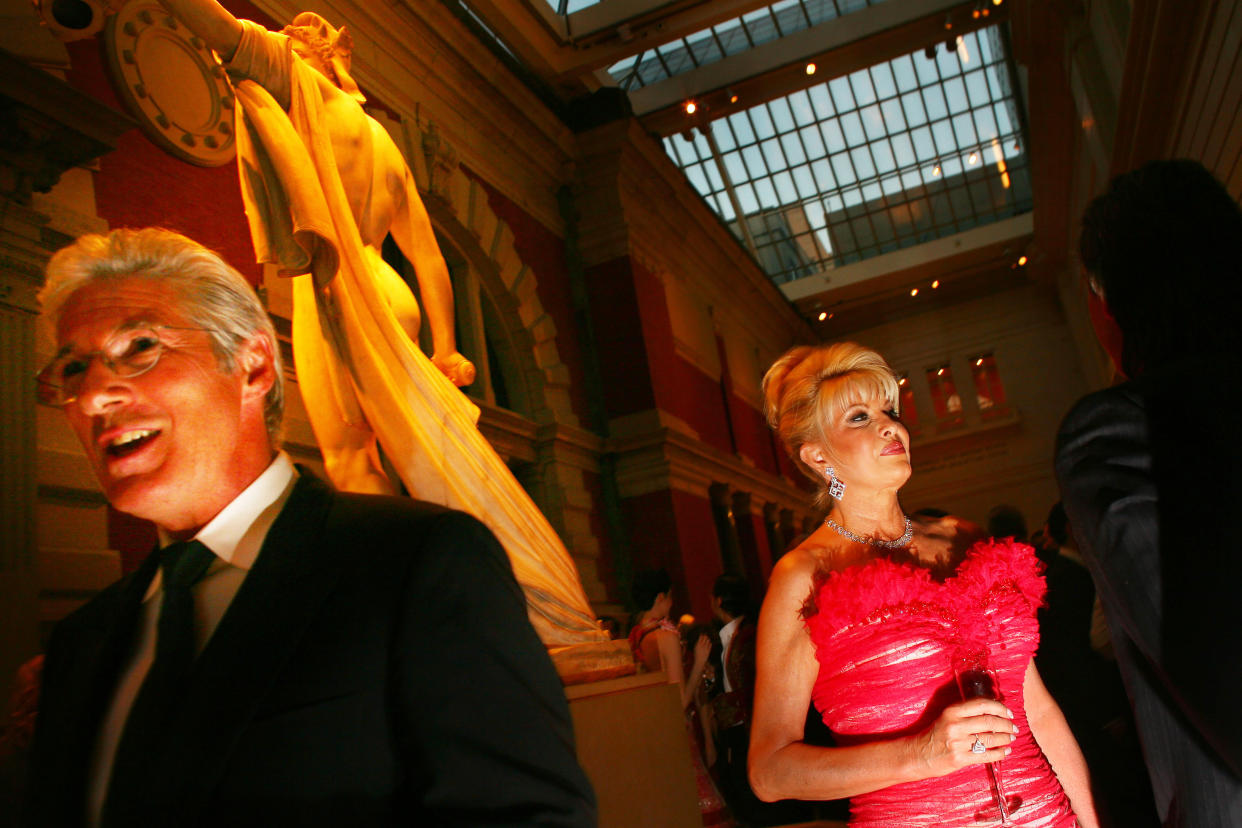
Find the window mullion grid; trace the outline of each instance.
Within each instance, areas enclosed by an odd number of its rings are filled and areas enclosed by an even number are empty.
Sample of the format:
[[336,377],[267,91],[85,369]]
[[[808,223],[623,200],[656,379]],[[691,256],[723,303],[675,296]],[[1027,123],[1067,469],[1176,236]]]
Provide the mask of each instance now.
[[[747,217],[743,211],[713,133],[712,126],[709,122],[707,130],[702,132],[707,142],[723,186],[733,208],[742,236],[745,245],[758,265],[759,258],[756,245],[750,231]],[[744,167],[745,161],[738,148],[739,157]],[[734,135],[734,144],[737,145],[736,135]]]
[[[799,127],[796,118],[792,118],[792,106],[791,109],[791,118],[793,122],[793,134],[801,147],[807,174],[814,183],[814,175],[811,169],[811,161],[807,146],[802,134],[803,127]],[[808,234],[814,247],[816,229],[812,227],[805,208],[806,203],[813,199],[819,201],[821,209],[823,208],[822,193],[818,193],[816,196],[804,198],[799,194],[798,200],[799,208],[803,211],[803,215],[807,220]],[[817,265],[821,270],[826,269],[827,259],[817,258]],[[795,192],[797,189],[797,183],[795,173],[791,170],[790,175],[794,182]],[[814,114],[814,108],[809,99],[808,94],[808,105]],[[818,129],[819,120],[812,123]],[[825,146],[825,160],[827,160],[827,150]],[[833,252],[829,251],[830,257]],[[800,5],[803,0],[799,0]]]
[[[953,201],[952,192],[948,182],[949,175],[941,162],[942,173],[940,177],[942,189],[945,197],[946,206],[954,233],[959,229],[960,222]],[[944,80],[940,72],[938,62],[933,59],[931,62],[941,96],[945,103],[946,117],[952,130],[951,117],[948,113],[948,99],[944,86]],[[928,126],[931,137],[938,159],[944,158],[937,144],[933,123],[929,117]],[[927,87],[920,82],[919,88],[925,110],[930,111],[926,94]],[[933,210],[933,224],[939,237],[943,235],[940,230],[943,225],[935,219]],[[960,164],[960,147],[955,147],[954,151],[957,155]]]
[[[969,159],[963,165],[962,181],[967,203],[970,205],[972,226],[978,226],[980,222],[979,210],[972,192],[970,178]],[[948,125],[953,132],[955,143],[958,149],[959,159],[963,151],[970,153],[970,149],[964,147],[955,123],[956,116],[952,113],[947,94],[945,94],[946,107],[950,110],[948,114]],[[961,80],[964,97],[966,87],[964,73],[962,73],[959,58],[957,77]],[[981,164],[982,162],[981,151],[976,142],[973,152],[980,153],[979,158]],[[937,70],[939,75],[939,67],[937,62]],[[969,104],[966,112],[969,112]]]
[[[860,193],[862,212],[871,233],[872,242],[878,254],[879,246],[879,237],[865,191],[866,184],[859,175],[854,161],[852,148],[846,154]],[[844,79],[850,90],[854,105],[853,111],[857,116],[863,136],[864,147],[872,161],[873,177],[878,186],[878,171],[875,164],[875,160],[870,148],[870,140],[867,134],[862,108],[859,104],[857,95],[847,74]],[[861,247],[858,253],[862,256]]]
[[[922,187],[922,195],[917,198],[924,201],[929,222],[935,227],[934,213],[930,200],[930,189],[918,153],[913,134],[914,130],[910,120],[909,113],[904,103],[903,94],[896,82],[896,74],[894,71],[894,84],[895,92],[894,97],[901,112],[905,126],[903,133],[909,140],[912,154],[911,169],[917,170]],[[903,191],[906,195],[905,205],[913,205],[915,198],[911,196],[910,190],[906,188],[904,181],[904,172],[899,165],[898,172],[903,182]],[[914,220],[913,210],[911,210],[911,234],[913,239],[917,241],[919,231]],[[933,135],[933,150],[935,149]]]

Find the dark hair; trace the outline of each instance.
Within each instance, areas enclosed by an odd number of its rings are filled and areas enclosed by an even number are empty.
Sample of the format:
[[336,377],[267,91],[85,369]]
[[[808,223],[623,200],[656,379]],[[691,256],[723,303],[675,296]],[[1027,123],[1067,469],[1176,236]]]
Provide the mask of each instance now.
[[1060,546],[1064,546],[1068,540],[1068,517],[1061,501],[1057,501],[1051,508],[1046,521],[1047,528],[1049,536]]
[[716,579],[713,588],[713,596],[721,599],[721,606],[724,611],[735,617],[747,615],[750,611],[751,600],[749,582],[741,576],[730,574],[723,574]]
[[631,594],[635,607],[640,611],[645,611],[651,609],[658,595],[671,591],[671,580],[666,570],[665,569],[638,571],[634,576],[631,588]]
[[1011,537],[1019,541],[1026,541],[1028,532],[1025,519],[1020,510],[1013,506],[1006,504],[1001,504],[992,508],[988,514],[987,529],[988,535],[995,538],[1004,538]]
[[1237,354],[1239,327],[1233,317],[1242,295],[1242,259],[1239,255],[1239,241],[1242,237],[1242,209],[1209,171],[1196,161],[1182,159],[1151,162],[1113,179],[1107,192],[1090,203],[1083,214],[1080,252],[1083,265],[1096,280],[1123,337],[1122,370],[1134,377],[1157,364],[1196,354]]

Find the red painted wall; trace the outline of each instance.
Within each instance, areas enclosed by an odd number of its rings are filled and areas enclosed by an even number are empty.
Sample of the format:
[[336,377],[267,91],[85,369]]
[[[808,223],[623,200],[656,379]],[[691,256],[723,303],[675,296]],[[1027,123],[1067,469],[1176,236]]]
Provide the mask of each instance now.
[[674,614],[691,611],[701,623],[711,619],[711,589],[715,580],[723,571],[720,549],[710,503],[706,498],[675,490],[663,490],[623,500],[623,508],[631,533],[634,571],[661,567],[667,570],[674,584]]
[[[221,167],[203,168],[178,160],[152,143],[138,127],[122,136],[115,151],[102,157],[95,184],[97,214],[114,227],[164,226],[187,235],[222,254],[226,260],[257,285],[262,272],[255,260],[241,198],[235,161]],[[67,44],[72,64],[66,78],[72,85],[121,112],[126,110],[113,91],[99,37]],[[232,13],[272,26],[272,21],[246,2],[225,2]]]
[[589,408],[585,392],[584,365],[581,344],[574,319],[571,289],[563,239],[471,171],[465,170],[467,174],[481,185],[487,194],[489,206],[498,217],[507,224],[514,235],[514,247],[522,261],[537,276],[537,291],[540,302],[555,324],[557,349],[561,360],[569,369],[570,381],[569,393],[573,411],[585,427],[590,423]]
[[632,262],[628,257],[621,257],[586,269],[585,273],[590,311],[601,362],[602,389],[604,410],[610,419],[655,408],[655,395],[652,387],[648,356],[648,346],[643,334],[643,324]]

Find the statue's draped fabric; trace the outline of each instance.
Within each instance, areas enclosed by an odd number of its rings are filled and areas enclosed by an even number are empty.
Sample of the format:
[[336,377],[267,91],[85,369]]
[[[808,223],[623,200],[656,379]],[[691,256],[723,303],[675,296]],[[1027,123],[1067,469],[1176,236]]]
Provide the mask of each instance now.
[[[293,53],[288,39],[245,20],[242,41],[230,65],[238,98],[237,141],[241,187],[258,260],[278,265],[282,274],[294,276],[294,349],[299,382],[312,427],[323,444],[323,433],[354,435],[362,445],[375,436],[412,496],[471,513],[488,526],[504,546],[526,595],[531,620],[546,646],[602,640],[571,559],[560,539],[477,428],[478,410],[441,372],[403,330],[379,284],[381,278],[395,278],[377,251],[390,227],[392,199],[418,198],[411,173],[388,133],[351,99],[353,121],[339,118],[342,92]],[[329,124],[325,106],[330,95],[337,123]]]

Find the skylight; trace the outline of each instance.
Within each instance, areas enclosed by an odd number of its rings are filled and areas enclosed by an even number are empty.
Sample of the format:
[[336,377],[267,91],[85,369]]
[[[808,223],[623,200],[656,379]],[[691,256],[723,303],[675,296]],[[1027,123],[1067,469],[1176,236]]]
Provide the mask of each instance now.
[[780,1],[652,49],[628,57],[612,65],[607,70],[620,87],[628,91],[656,83],[777,39],[876,4],[883,0],[780,0]]
[[709,137],[696,130],[665,138],[665,148],[697,190],[778,284],[1030,211],[1032,204],[1025,141],[1000,30],[993,27],[959,37],[952,52],[936,46],[934,59],[921,50],[711,121]]

